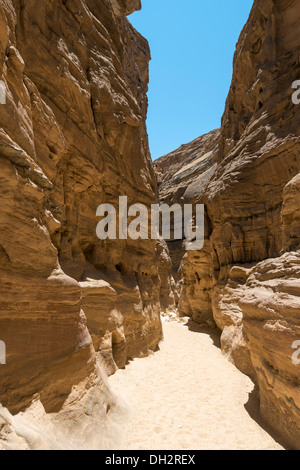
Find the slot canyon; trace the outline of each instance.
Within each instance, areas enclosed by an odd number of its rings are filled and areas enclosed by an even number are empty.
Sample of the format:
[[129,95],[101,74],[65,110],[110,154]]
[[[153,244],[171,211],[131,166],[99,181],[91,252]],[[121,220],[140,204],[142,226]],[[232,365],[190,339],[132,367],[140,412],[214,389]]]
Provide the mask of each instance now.
[[[220,127],[152,162],[146,124],[147,119],[150,48],[147,40],[131,25],[129,15],[142,8],[141,0],[0,0],[0,79],[6,90],[6,103],[0,105],[0,338],[6,349],[5,365],[0,362],[0,450],[207,449],[300,449],[300,365],[293,360],[293,346],[300,338],[300,106],[293,103],[293,83],[300,78],[299,39],[300,6],[297,0],[255,0],[248,20],[241,33],[234,54],[232,80]],[[127,196],[129,205],[176,204],[203,204],[205,208],[205,242],[202,250],[185,250],[185,239],[98,239],[96,211],[100,204],[118,206],[119,196]]]

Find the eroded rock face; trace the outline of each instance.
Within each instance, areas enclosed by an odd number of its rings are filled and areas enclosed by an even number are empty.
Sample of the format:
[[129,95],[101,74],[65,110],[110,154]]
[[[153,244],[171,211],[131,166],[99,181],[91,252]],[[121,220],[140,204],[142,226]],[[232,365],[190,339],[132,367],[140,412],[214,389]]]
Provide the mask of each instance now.
[[106,409],[114,401],[101,378],[99,386],[99,362],[108,373],[125,365],[128,358],[147,354],[149,350],[155,350],[162,336],[160,316],[160,296],[161,282],[157,265],[160,249],[155,241],[100,241],[96,235],[96,208],[103,203],[111,203],[117,208],[119,195],[128,196],[128,204],[141,203],[148,205],[156,202],[156,179],[152,168],[145,125],[147,106],[148,65],[150,54],[147,41],[138,34],[125,17],[140,6],[140,1],[122,0],[66,0],[62,1],[4,0],[0,6],[0,78],[5,84],[7,105],[0,105],[0,189],[1,193],[0,216],[1,223],[0,236],[0,339],[7,344],[7,366],[0,366],[0,402],[13,414],[25,409],[37,393],[46,412],[59,412],[74,387],[91,377],[107,398],[101,405]]
[[132,14],[133,12],[141,9],[141,0],[111,0],[112,7],[115,14],[117,16],[123,17]]
[[[154,167],[157,173],[160,202],[170,204],[191,204],[198,201],[201,194],[215,170],[217,165],[218,145],[220,137],[220,130],[216,130],[195,140],[189,144],[184,145],[170,154],[162,157],[154,162]],[[201,253],[201,271],[199,271],[199,253],[194,251],[186,252],[183,240],[170,240],[168,244],[173,270],[173,276],[176,282],[175,290],[175,298],[179,312],[183,316],[191,316],[195,321],[204,322],[212,318],[211,311],[210,290],[212,283],[210,274],[211,270],[210,253],[205,244],[204,249]],[[209,234],[208,229],[209,224],[205,223],[206,238]],[[203,256],[203,252],[207,252],[207,260]]]
[[[300,7],[297,1],[256,0],[247,23],[241,34],[234,59],[233,78],[222,121],[217,154],[217,167],[206,181],[206,188],[199,183],[198,197],[194,200],[206,204],[206,243],[202,251],[185,255],[182,266],[183,280],[182,300],[183,310],[199,322],[214,320],[222,331],[222,346],[225,353],[244,372],[252,376],[259,385],[262,416],[282,434],[291,446],[299,448],[300,436],[300,408],[299,367],[292,363],[292,342],[300,338],[299,231],[300,108],[292,103],[292,83],[300,77],[299,50],[299,38],[296,33],[300,15]],[[161,186],[162,198],[171,193],[176,197],[178,189],[175,183],[172,191],[164,180]],[[185,163],[178,166],[174,161],[176,172],[183,170]]]

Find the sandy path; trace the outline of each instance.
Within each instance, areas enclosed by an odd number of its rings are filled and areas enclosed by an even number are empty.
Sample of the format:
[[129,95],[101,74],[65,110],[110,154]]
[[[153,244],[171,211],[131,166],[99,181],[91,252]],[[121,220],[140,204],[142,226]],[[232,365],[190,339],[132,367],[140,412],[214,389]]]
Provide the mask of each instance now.
[[177,321],[164,323],[165,340],[162,342],[160,351],[147,358],[134,360],[123,370],[119,371],[108,380],[114,391],[124,397],[132,409],[133,415],[126,432],[122,448],[126,450],[200,450],[204,449],[225,450],[273,450],[282,448],[258,423],[251,418],[244,406],[255,408],[256,403],[252,396],[248,404],[249,396],[254,387],[250,379],[238,371],[222,354],[209,334],[192,330]]

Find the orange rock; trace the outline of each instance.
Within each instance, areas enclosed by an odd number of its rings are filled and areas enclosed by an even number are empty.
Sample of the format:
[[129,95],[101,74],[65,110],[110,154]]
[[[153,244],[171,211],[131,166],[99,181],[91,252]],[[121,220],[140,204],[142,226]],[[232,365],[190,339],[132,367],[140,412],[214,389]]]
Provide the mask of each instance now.
[[[244,372],[254,377],[259,386],[262,416],[286,439],[289,446],[300,448],[299,368],[292,361],[292,343],[300,336],[299,231],[300,106],[292,102],[293,82],[299,78],[299,38],[296,33],[300,19],[299,1],[284,0],[279,3],[273,0],[261,1],[257,0],[254,4],[248,21],[240,36],[234,58],[232,83],[226,103],[220,133],[211,133],[158,160],[155,164],[160,184],[160,196],[162,200],[206,203],[206,242],[203,251],[184,254],[180,246],[173,255],[175,271],[181,266],[181,276],[177,275],[178,287],[182,286],[180,291],[179,310],[181,314],[191,316],[198,323],[215,321],[222,332],[221,342],[225,354]],[[207,169],[196,164],[201,161],[208,148],[216,149]]]
[[[161,279],[158,270],[158,259],[162,250],[156,241],[100,241],[96,234],[96,209],[102,203],[117,204],[120,195],[127,195],[130,204],[139,202],[148,205],[156,202],[156,180],[151,162],[146,127],[149,48],[147,41],[133,28],[125,16],[140,8],[140,0],[109,0],[104,2],[73,0],[36,2],[31,0],[25,2],[4,0],[0,6],[0,77],[7,89],[7,105],[1,105],[0,122],[1,184],[0,229],[0,339],[7,344],[7,366],[0,366],[0,402],[13,414],[27,408],[38,393],[45,412],[59,412],[77,384],[90,383],[84,393],[88,394],[92,386],[98,387],[96,402],[90,406],[99,406],[105,411],[114,401],[101,377],[100,368],[112,374],[116,367],[124,367],[127,360],[156,349],[162,335],[160,308]],[[165,272],[163,282],[169,282]]]

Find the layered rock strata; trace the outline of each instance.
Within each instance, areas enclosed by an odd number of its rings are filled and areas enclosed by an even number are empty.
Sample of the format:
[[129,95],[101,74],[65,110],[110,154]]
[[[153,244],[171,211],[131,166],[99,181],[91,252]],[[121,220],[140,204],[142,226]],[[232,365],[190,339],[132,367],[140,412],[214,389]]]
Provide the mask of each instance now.
[[[214,320],[222,331],[222,348],[242,371],[252,376],[258,383],[262,417],[284,436],[290,446],[299,448],[300,436],[300,397],[299,366],[292,362],[293,342],[300,339],[299,229],[300,107],[292,103],[292,83],[300,78],[299,39],[296,33],[300,17],[299,3],[295,0],[255,0],[249,19],[241,34],[234,57],[232,82],[223,117],[216,158],[217,166],[213,164],[204,184],[198,180],[197,171],[192,179],[198,189],[186,200],[204,203],[206,207],[206,241],[203,251],[187,253],[177,264],[182,263],[183,284],[179,306],[180,312],[191,316],[200,323]],[[182,155],[180,165],[174,156],[174,164],[169,157],[163,157],[156,165],[160,170],[165,164],[169,165],[160,187],[162,200],[178,200],[177,194],[181,195],[184,188],[179,189],[174,179],[166,180],[173,171],[185,173],[185,167],[190,165],[188,150],[186,156]],[[194,156],[195,162],[204,150],[201,146]]]
[[[7,358],[5,366],[0,366],[0,403],[13,414],[25,410],[37,396],[46,412],[76,415],[76,398],[85,415],[105,420],[115,402],[105,383],[101,370],[111,374],[119,367],[124,367],[128,359],[148,354],[149,350],[155,350],[162,336],[160,313],[160,295],[168,297],[166,285],[162,286],[158,265],[161,256],[167,256],[159,243],[149,240],[98,240],[96,233],[97,222],[96,210],[101,203],[111,203],[117,208],[119,195],[128,196],[128,204],[142,203],[148,206],[156,201],[156,180],[150,158],[146,126],[149,49],[147,42],[131,25],[125,16],[140,8],[140,0],[65,0],[61,1],[3,0],[0,6],[0,77],[6,88],[6,104],[0,106],[0,178],[1,182],[0,227],[0,339],[6,343]],[[98,446],[104,445],[101,433],[97,430]],[[0,429],[12,420],[6,415]],[[81,389],[77,397],[74,387]],[[97,438],[92,443],[97,448]]]

